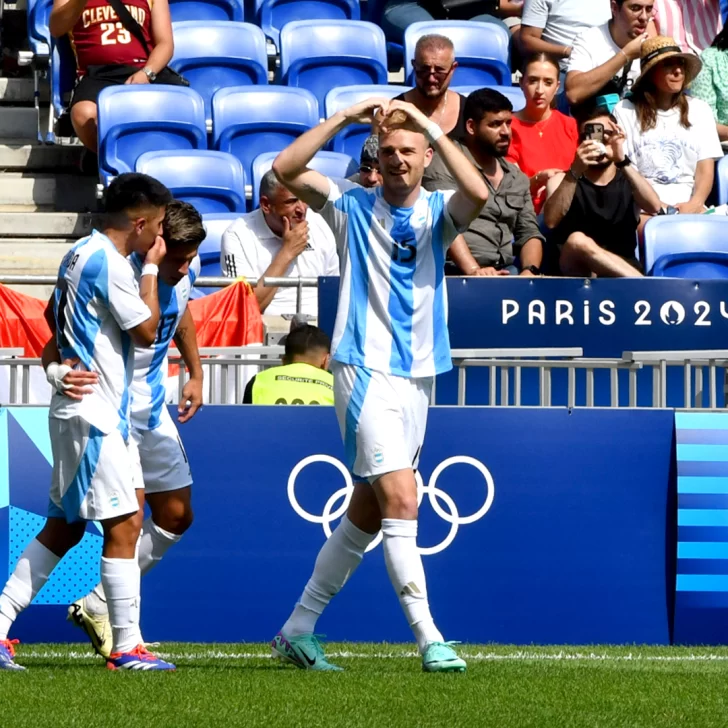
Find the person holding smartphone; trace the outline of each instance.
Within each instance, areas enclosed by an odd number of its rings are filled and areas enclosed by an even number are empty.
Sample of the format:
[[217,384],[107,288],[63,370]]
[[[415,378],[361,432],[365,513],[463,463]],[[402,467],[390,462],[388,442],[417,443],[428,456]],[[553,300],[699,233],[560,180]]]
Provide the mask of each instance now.
[[591,106],[580,110],[579,125],[581,141],[569,171],[551,178],[547,186],[547,199],[544,209],[544,223],[554,231],[551,240],[559,247],[559,266],[562,274],[569,276],[635,277],[643,275],[636,255],[637,233],[640,209],[655,215],[661,206],[659,198],[649,183],[638,172],[625,152],[625,134],[606,109],[594,102]]

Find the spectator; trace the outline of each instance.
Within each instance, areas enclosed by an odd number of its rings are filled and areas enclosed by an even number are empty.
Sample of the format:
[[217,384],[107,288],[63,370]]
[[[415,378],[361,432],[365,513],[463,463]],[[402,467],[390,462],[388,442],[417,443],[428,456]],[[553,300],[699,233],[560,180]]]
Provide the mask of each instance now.
[[[520,257],[520,275],[539,275],[543,256],[543,237],[539,230],[531,199],[529,180],[516,166],[505,161],[511,140],[512,105],[504,95],[492,89],[485,88],[473,92],[466,101],[465,112],[467,136],[465,142],[456,142],[466,156],[482,174],[489,188],[489,197],[479,216],[462,236],[458,236],[450,249],[451,258],[462,273],[481,276],[519,274],[516,257]],[[423,184],[427,190],[455,189],[455,183],[440,156],[436,154],[426,171]]]
[[565,115],[553,108],[555,98],[559,88],[559,62],[547,53],[537,52],[525,60],[521,82],[521,87],[526,98],[526,107],[514,115],[512,127],[512,139],[507,160],[517,165],[530,179],[530,190],[536,214],[540,213],[545,201],[546,184],[552,176],[569,168],[578,143],[577,125],[573,118]]
[[381,24],[388,39],[401,44],[404,42],[404,32],[409,25],[416,22],[443,19],[470,20],[500,24],[509,30],[520,26],[520,18],[524,0],[474,0],[470,2],[455,2],[451,0],[388,0],[384,8]]
[[327,371],[329,363],[331,342],[326,333],[317,327],[306,324],[300,325],[293,323],[290,332],[285,338],[285,352],[283,358],[283,365],[264,370],[252,377],[248,383],[244,393],[243,404],[269,405],[288,404],[334,405],[333,375]]
[[[143,43],[121,22],[113,8],[104,0],[54,0],[49,22],[50,33],[56,38],[69,34],[77,63],[78,81],[72,95],[70,117],[75,133],[87,149],[96,154],[97,149],[97,98],[102,89],[112,85],[153,83],[165,69],[173,54],[173,37],[168,0],[127,0],[126,7],[137,22],[146,43]],[[165,77],[165,83],[174,81]]]
[[[655,214],[659,208],[659,198],[651,186],[639,173],[625,152],[625,135],[607,110],[594,104],[590,109],[583,109],[579,122],[581,142],[569,171],[549,180],[547,200],[544,209],[545,224],[554,231],[551,239],[560,249],[560,268],[564,275],[579,276],[629,277],[642,275],[635,253],[640,208]],[[604,144],[584,137],[586,123],[602,124],[604,128]]]
[[347,179],[360,185],[366,188],[376,187],[382,185],[382,180],[378,155],[379,145],[379,140],[377,135],[371,134],[364,142],[360,156],[360,164],[358,172]]
[[566,71],[574,39],[590,28],[603,25],[611,19],[610,0],[525,0],[520,37],[520,43],[525,56],[539,52],[546,53],[560,59],[561,70]]
[[598,95],[617,94],[621,97],[627,92],[640,73],[639,61],[641,45],[649,34],[654,0],[611,0],[612,20],[603,25],[584,31],[574,42],[568,65],[566,80],[566,96],[572,105],[580,104]]
[[723,29],[723,22],[720,4],[720,0],[654,0],[655,5],[653,18],[657,33],[660,35],[674,38],[681,49],[701,55],[704,50],[709,47],[715,37]]
[[455,139],[462,139],[465,133],[463,113],[465,102],[465,97],[449,89],[454,71],[457,67],[453,43],[448,37],[432,34],[421,37],[416,44],[413,65],[415,77],[415,87],[395,99],[412,103],[441,128],[444,133]]
[[634,85],[631,99],[620,102],[614,111],[617,120],[627,136],[626,149],[640,173],[651,183],[664,205],[674,207],[682,213],[701,213],[713,185],[716,159],[723,155],[712,112],[705,102],[686,95],[685,89],[701,70],[701,60],[692,53],[682,53],[673,38],[658,36],[645,43],[642,49],[642,72]]
[[[254,290],[261,312],[273,315],[291,315],[296,313],[297,288],[264,287],[263,277],[300,277],[339,276],[339,268],[335,242],[331,231],[322,218],[278,182],[273,172],[269,171],[262,178],[260,188],[260,208],[250,213],[244,214],[229,227],[223,235],[221,250],[221,265],[224,275],[230,277],[242,276],[260,279]],[[315,288],[303,288],[302,313],[317,316],[317,293]]]
[[701,71],[690,86],[690,94],[694,97],[705,101],[710,107],[717,124],[718,135],[721,142],[728,142],[728,27],[724,27],[715,39],[711,47],[706,49],[702,54],[701,59],[703,66]]

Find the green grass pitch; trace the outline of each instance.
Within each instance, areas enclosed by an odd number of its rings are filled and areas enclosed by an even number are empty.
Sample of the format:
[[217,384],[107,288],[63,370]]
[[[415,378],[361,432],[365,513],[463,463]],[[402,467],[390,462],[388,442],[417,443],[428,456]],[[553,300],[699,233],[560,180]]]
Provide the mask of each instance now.
[[0,672],[0,725],[4,728],[106,728],[148,726],[152,728],[256,726],[383,728],[399,726],[410,728],[569,726],[664,726],[686,728],[728,725],[728,648],[523,647],[461,645],[460,652],[469,661],[467,674],[425,675],[411,646],[376,644],[325,644],[331,660],[345,668],[345,673],[307,673],[271,660],[267,646],[256,644],[205,645],[165,643],[155,651],[178,664],[177,672],[166,674],[108,672],[86,645],[19,645],[16,660],[28,668],[24,673]]

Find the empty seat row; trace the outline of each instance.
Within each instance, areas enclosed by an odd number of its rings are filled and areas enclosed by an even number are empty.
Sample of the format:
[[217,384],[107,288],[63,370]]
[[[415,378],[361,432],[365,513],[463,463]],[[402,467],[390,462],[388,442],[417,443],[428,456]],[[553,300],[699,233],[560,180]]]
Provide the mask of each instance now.
[[[271,168],[278,151],[265,152],[256,156],[252,163],[252,176],[249,180],[252,188],[252,200],[250,206],[246,202],[246,177],[240,160],[228,153],[208,150],[177,150],[173,151],[146,151],[136,160],[135,171],[147,174],[159,180],[169,188],[177,199],[190,203],[202,214],[219,213],[242,213],[259,207],[259,189],[263,177]],[[323,151],[316,154],[308,166],[333,178],[344,178],[356,173],[358,166],[352,158],[344,154]]]
[[[211,100],[212,135],[208,138],[204,102],[201,96],[189,87],[153,86],[121,86],[104,89],[99,97],[98,125],[99,135],[99,168],[102,181],[106,183],[109,178],[134,169],[137,160],[144,152],[159,151],[212,149],[230,153],[240,161],[246,179],[253,179],[252,160],[263,152],[279,152],[301,134],[320,123],[319,103],[309,90],[282,86],[247,86],[219,89]],[[407,89],[397,86],[361,85],[333,89],[326,96],[323,107],[327,117],[370,96],[394,97]],[[358,160],[364,140],[370,132],[369,125],[350,125],[334,137],[329,146],[330,151],[342,153]]]

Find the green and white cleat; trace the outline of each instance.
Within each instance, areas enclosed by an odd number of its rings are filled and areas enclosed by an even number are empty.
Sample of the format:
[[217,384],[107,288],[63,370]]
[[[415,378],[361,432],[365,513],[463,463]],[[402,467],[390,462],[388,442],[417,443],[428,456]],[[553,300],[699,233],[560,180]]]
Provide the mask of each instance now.
[[452,646],[458,642],[431,642],[427,646],[422,658],[422,669],[426,672],[465,672],[467,667],[465,661],[459,657]]
[[112,650],[112,633],[108,615],[99,615],[89,612],[85,606],[85,596],[69,606],[67,619],[83,630],[87,634],[96,653],[108,660]]
[[306,634],[288,638],[281,630],[271,642],[272,653],[274,657],[290,663],[301,669],[320,671],[343,671],[343,669],[328,662],[326,658],[318,636],[313,634]]

